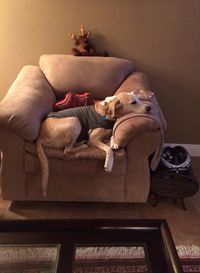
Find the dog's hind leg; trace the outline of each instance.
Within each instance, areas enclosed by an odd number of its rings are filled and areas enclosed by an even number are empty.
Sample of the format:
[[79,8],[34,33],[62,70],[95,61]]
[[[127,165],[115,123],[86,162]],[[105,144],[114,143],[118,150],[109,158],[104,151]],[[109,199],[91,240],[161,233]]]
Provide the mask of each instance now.
[[83,149],[87,148],[89,146],[85,143],[75,144],[75,143],[73,144],[68,147],[69,146],[65,147],[64,154],[63,152],[64,158],[67,154],[71,153],[74,153]]
[[[63,153],[64,157],[69,153],[75,152],[78,148],[76,144],[77,139],[80,134],[81,130],[81,125],[79,121],[76,118],[72,117],[67,119],[71,120],[72,121],[67,123],[66,132],[67,132],[64,137],[65,137],[64,143],[65,143],[64,149]],[[80,147],[79,148],[80,150]]]

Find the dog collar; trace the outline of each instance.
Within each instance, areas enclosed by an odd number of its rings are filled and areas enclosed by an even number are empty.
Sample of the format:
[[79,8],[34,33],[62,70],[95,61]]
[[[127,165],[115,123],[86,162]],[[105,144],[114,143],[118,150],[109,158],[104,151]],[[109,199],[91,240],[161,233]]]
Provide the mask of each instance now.
[[102,117],[103,120],[107,120],[107,116],[105,115],[103,116]]

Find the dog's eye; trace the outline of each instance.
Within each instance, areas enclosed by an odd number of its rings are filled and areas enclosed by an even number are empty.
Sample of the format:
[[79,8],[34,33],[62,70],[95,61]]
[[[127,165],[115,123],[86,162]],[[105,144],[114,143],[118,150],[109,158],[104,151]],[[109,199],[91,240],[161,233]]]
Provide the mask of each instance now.
[[138,102],[135,100],[131,102],[133,103],[131,104],[136,104]]

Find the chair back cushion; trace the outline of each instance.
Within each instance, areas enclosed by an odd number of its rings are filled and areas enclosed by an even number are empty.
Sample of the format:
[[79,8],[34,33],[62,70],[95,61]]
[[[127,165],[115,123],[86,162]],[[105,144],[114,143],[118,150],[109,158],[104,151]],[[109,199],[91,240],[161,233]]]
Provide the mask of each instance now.
[[90,92],[95,99],[102,99],[106,97],[114,94],[117,89],[125,79],[133,70],[133,65],[131,61],[124,59],[117,58],[113,57],[81,57],[70,55],[63,55],[42,55],[40,58],[39,65],[45,76],[55,91],[56,99],[63,98],[67,92],[81,93],[79,92]]

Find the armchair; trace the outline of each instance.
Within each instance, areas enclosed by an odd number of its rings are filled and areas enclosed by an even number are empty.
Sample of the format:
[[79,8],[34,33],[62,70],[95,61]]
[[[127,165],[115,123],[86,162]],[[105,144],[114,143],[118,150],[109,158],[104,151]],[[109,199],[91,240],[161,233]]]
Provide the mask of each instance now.
[[[4,98],[0,103],[0,148],[2,157],[0,178],[2,195],[4,199],[18,201],[22,200],[65,201],[114,202],[146,202],[150,190],[149,155],[155,154],[151,166],[155,169],[159,159],[159,154],[163,139],[163,134],[166,124],[155,95],[150,98],[147,94],[150,87],[146,75],[135,71],[132,63],[128,60],[110,57],[77,57],[69,55],[42,55],[38,66],[24,66]],[[152,107],[151,112],[147,115],[127,115],[117,121],[114,129],[115,139],[121,148],[114,152],[115,158],[113,170],[110,174],[105,172],[103,166],[105,156],[103,151],[93,147],[87,148],[63,160],[62,150],[50,149],[45,149],[49,162],[50,171],[47,197],[42,196],[40,180],[40,164],[35,149],[35,141],[38,135],[41,123],[53,108],[54,103],[65,96],[67,91],[76,92],[89,91],[95,99],[101,99],[119,92],[127,92],[136,90],[141,99],[148,100]]]

